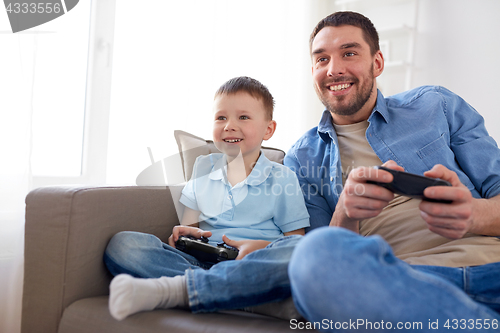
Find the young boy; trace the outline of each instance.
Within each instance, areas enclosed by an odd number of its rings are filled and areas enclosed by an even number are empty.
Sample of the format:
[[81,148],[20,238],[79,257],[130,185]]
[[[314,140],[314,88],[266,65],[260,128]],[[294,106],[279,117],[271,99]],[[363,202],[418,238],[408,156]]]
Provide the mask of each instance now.
[[[209,237],[211,242],[223,242],[239,249],[238,260],[257,250],[273,246],[273,242],[284,236],[304,235],[304,228],[309,226],[309,218],[301,191],[295,174],[282,165],[268,160],[261,151],[261,142],[271,138],[276,128],[276,123],[272,118],[274,100],[266,87],[256,80],[246,77],[238,77],[227,82],[215,93],[213,136],[216,146],[223,153],[197,157],[192,177],[183,190],[180,202],[186,206],[180,226],[175,227],[166,245],[154,236],[132,232],[123,232],[115,235],[108,245],[104,258],[110,272],[116,276],[111,283],[109,306],[111,314],[119,321],[138,311],[189,305],[193,311],[198,308],[192,303],[185,274],[198,269],[209,269],[211,274],[232,275],[224,267],[232,264],[223,262],[213,266],[175,249],[175,243],[180,236]],[[237,275],[223,277],[239,279]]]

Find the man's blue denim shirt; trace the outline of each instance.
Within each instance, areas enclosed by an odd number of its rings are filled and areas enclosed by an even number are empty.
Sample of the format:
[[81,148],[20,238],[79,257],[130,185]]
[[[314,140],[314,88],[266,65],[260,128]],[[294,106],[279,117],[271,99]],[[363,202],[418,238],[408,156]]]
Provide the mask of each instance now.
[[[366,138],[381,161],[394,160],[408,172],[422,174],[437,164],[441,164],[456,172],[461,181],[472,193],[475,198],[489,198],[500,194],[500,151],[495,141],[488,134],[481,115],[459,96],[442,87],[434,86],[425,86],[386,98],[378,91],[377,102],[368,120],[369,126],[366,132]],[[337,138],[330,113],[325,110],[319,125],[305,133],[292,147],[285,157],[284,164],[297,173],[310,216],[311,229],[329,224],[340,194],[343,188],[341,164]]]

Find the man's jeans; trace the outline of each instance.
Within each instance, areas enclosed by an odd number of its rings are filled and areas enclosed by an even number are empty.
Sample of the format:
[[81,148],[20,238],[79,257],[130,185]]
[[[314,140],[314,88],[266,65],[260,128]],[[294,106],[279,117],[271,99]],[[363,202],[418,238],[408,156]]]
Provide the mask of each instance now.
[[326,227],[317,229],[307,234],[297,246],[291,260],[289,270],[294,301],[299,312],[319,329],[326,332],[375,332],[395,330],[421,332],[442,332],[446,331],[461,332],[500,332],[500,279],[500,262],[476,267],[458,268],[423,266],[411,266],[395,257],[389,245],[379,236],[363,237],[341,228],[332,228]]
[[258,305],[269,302],[283,300],[291,296],[290,282],[288,275],[288,265],[294,248],[301,236],[291,236],[280,238],[263,249],[251,253],[241,260],[232,260],[221,262],[213,266],[200,262],[193,257],[167,245],[155,236],[136,232],[122,232],[115,235],[109,243],[104,255],[104,260],[110,272],[114,275],[123,273],[142,278],[156,278],[164,276],[186,275],[190,309],[194,312],[208,312],[229,309],[238,309]]

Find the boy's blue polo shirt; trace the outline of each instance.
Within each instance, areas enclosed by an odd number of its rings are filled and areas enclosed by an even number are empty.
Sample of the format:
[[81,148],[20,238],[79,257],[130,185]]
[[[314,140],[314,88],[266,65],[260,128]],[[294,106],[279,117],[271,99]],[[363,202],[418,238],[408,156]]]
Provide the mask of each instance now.
[[309,226],[309,215],[306,208],[302,192],[295,174],[285,166],[271,161],[261,152],[259,159],[248,177],[243,181],[233,186],[228,182],[226,177],[227,163],[225,154],[214,154],[198,157],[195,162],[192,177],[183,190],[180,202],[191,209],[201,211],[199,228],[213,232],[210,241],[220,242],[224,234],[231,239],[237,240],[246,239],[256,239],[272,241],[280,237],[285,233]]

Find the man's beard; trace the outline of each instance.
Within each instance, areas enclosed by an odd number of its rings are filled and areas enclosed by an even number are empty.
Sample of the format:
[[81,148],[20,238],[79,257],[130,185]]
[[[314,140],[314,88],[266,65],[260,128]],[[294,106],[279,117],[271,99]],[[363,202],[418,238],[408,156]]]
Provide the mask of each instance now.
[[[372,93],[375,82],[373,76],[370,76],[363,86],[358,87],[361,88],[354,97],[354,99],[352,103],[345,105],[340,105],[340,103],[335,106],[329,102],[326,96],[328,96],[328,92],[323,93],[317,90],[319,89],[316,86],[316,91],[319,98],[323,104],[330,113],[336,114],[342,116],[349,116],[354,114],[360,110],[368,101]],[[332,96],[340,102],[342,101],[348,96],[343,95],[341,96]],[[353,82],[356,84],[360,81],[356,79]],[[339,82],[344,82],[347,80],[343,79]],[[372,69],[371,73],[373,73],[373,65]],[[327,89],[326,87],[323,89]]]

